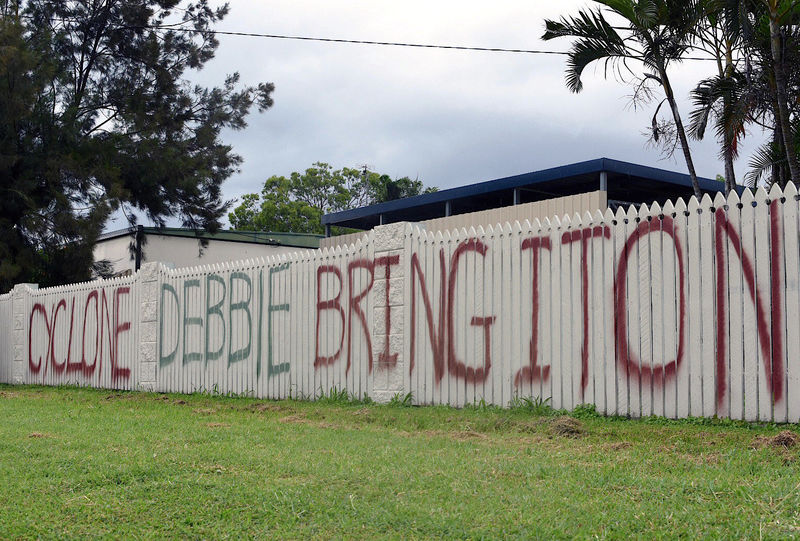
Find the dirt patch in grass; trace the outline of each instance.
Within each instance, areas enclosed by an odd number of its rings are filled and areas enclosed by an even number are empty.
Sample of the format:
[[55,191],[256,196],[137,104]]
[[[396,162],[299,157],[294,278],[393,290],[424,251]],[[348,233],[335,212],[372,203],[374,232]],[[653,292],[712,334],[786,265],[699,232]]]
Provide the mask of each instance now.
[[296,414],[283,417],[277,420],[282,423],[303,424],[307,424],[310,422],[308,418],[301,414]]
[[688,462],[697,465],[714,465],[719,464],[720,460],[720,455],[716,452],[709,453],[701,453],[696,455],[692,454],[684,454],[680,456]]
[[800,435],[789,430],[785,430],[772,437],[758,435],[753,441],[752,448],[757,449],[768,447],[789,449],[800,443]]
[[208,423],[205,425],[209,428],[228,428],[232,425],[229,424],[217,422],[210,422],[212,423]]
[[573,417],[565,416],[561,416],[550,421],[550,431],[556,436],[572,438],[578,438],[583,436],[586,434],[586,430],[581,422]]
[[461,431],[449,434],[452,438],[461,441],[466,441],[470,440],[479,439],[484,440],[488,438],[486,434],[474,431],[475,430],[468,430],[466,431]]
[[624,441],[616,442],[603,445],[603,448],[609,450],[613,451],[617,451],[627,449],[633,446],[632,442]]
[[252,404],[246,408],[248,411],[261,413],[268,412],[293,411],[291,409],[277,404],[267,403],[255,403],[257,404]]
[[12,392],[6,391],[0,391],[0,398],[18,398],[22,395],[20,393],[11,391]]
[[28,435],[28,438],[34,438],[32,439],[43,438],[49,438],[53,437],[52,435],[44,433],[37,432],[33,432]]
[[541,432],[543,427],[549,423],[549,421],[542,419],[535,419],[537,420],[518,422],[513,425],[518,431],[525,433],[537,433]]

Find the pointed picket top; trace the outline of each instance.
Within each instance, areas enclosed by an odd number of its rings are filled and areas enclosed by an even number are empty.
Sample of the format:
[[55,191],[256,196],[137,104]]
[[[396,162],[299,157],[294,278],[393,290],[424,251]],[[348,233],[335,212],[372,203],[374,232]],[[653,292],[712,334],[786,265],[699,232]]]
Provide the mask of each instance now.
[[576,229],[580,228],[583,224],[582,223],[582,219],[578,213],[573,213],[573,216],[566,215],[565,217],[569,220],[569,224],[568,229]]
[[509,236],[512,234],[513,228],[510,222],[506,221],[503,225],[502,228],[502,232],[503,236]]
[[674,213],[675,213],[675,207],[672,201],[668,200],[664,205],[662,212],[665,216],[672,218]]
[[489,225],[487,225],[485,230],[483,233],[486,237],[493,238],[495,229],[490,223]]
[[624,213],[623,220],[626,219],[630,222],[635,222],[636,219],[638,215],[638,212],[636,208],[632,205],[631,205],[627,207],[627,211]]
[[581,219],[583,224],[587,226],[596,224],[595,223],[595,218],[591,212],[587,210]]
[[779,200],[784,197],[784,193],[777,183],[774,183],[769,191],[769,199],[772,201]]
[[454,234],[453,233],[457,232],[454,230],[452,234],[450,230],[444,230],[442,238],[442,242],[447,243],[448,243],[454,238]]
[[610,227],[614,226],[615,215],[614,211],[610,210],[612,209],[608,207],[603,211],[601,211],[603,218],[604,222]]
[[[419,224],[410,222],[406,222],[404,229],[404,236],[418,236],[420,228]],[[370,241],[366,235],[363,238],[365,243],[368,243]]]
[[431,232],[431,236],[429,237],[434,244],[437,245],[441,245],[444,241],[444,233],[440,230],[435,232]]
[[744,208],[751,207],[755,200],[755,196],[752,190],[748,189],[745,189],[740,199],[742,204]]
[[700,207],[704,209],[707,209],[711,207],[713,203],[711,198],[708,193],[704,193],[700,201]]
[[477,229],[473,228],[470,229],[476,233],[473,235],[471,235],[471,237],[475,237],[475,236],[479,237],[483,237],[486,235],[485,230],[482,225],[478,225]]
[[356,239],[355,243],[352,245],[355,253],[361,250],[362,246],[362,242],[360,238],[358,239]]
[[640,221],[644,221],[648,219],[652,215],[650,208],[647,204],[642,204],[639,208],[636,214]]
[[[687,205],[683,198],[678,198],[675,203],[674,208],[674,212],[675,212],[680,215],[684,214],[687,210]],[[683,216],[678,216],[681,217]]]
[[648,215],[657,218],[661,215],[663,214],[663,212],[660,204],[656,201],[651,205],[649,211]]
[[762,185],[756,191],[755,196],[755,200],[759,205],[766,204],[766,202],[769,197],[766,191]]
[[797,187],[794,183],[790,181],[786,185],[783,191],[784,197],[788,200],[798,195],[798,191]]
[[726,199],[723,193],[721,192],[717,192],[714,197],[714,198],[713,202],[716,209],[719,209],[724,207],[727,203]]
[[532,229],[538,233],[541,233],[544,227],[542,221],[537,217],[536,217],[532,219]]
[[731,190],[731,191],[727,198],[727,203],[729,207],[729,208],[733,208],[740,204],[740,199],[738,194],[736,190]]

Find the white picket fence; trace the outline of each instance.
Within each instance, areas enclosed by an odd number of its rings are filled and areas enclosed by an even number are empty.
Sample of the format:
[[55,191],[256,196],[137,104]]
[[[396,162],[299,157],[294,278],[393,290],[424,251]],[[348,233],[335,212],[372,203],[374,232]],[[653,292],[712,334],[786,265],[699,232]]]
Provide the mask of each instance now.
[[256,260],[175,270],[149,264],[133,277],[39,290],[22,285],[0,300],[0,381],[53,384],[68,383],[113,388],[184,392],[248,393],[261,397],[316,396],[338,390],[382,400],[411,393],[415,403],[463,405],[481,402],[506,406],[517,397],[534,397],[564,409],[592,403],[603,413],[636,416],[713,416],[782,422],[800,420],[800,204],[795,186],[702,200],[553,219],[432,233],[410,224],[381,225],[353,245]]

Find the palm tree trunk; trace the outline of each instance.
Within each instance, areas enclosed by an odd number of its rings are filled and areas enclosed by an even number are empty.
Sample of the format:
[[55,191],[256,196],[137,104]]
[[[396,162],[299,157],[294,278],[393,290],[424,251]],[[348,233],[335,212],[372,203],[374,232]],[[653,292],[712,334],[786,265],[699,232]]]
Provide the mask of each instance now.
[[698,200],[701,199],[702,195],[699,184],[685,130],[678,108],[671,85],[667,76],[666,69],[662,68],[659,73],[668,103],[671,109],[677,132],[689,173],[694,193]]
[[770,9],[770,26],[771,48],[776,85],[777,103],[779,116],[778,120],[780,124],[785,152],[792,182],[800,185],[800,167],[794,147],[788,109],[785,76],[783,69],[783,62],[780,48],[781,44],[780,30],[778,26],[777,13]]
[[[722,148],[725,170],[725,195],[727,197],[736,185],[735,171],[733,165],[735,152],[733,147],[736,143],[736,136],[731,131],[730,125],[727,122],[723,124],[725,128],[723,136]],[[725,68],[721,70],[721,61],[720,64],[720,76],[730,85],[734,71],[732,44],[730,39],[725,39]],[[723,96],[723,106],[725,118],[729,118],[731,109],[733,108],[732,99],[727,91]]]
[[736,184],[735,177],[735,171],[733,165],[733,143],[730,136],[726,134],[723,148],[725,171],[725,194],[727,197],[734,188]]
[[[772,136],[774,147],[784,154],[781,131],[778,121],[777,104],[773,102],[773,115],[775,119],[775,125]],[[783,160],[780,160],[780,163],[774,163],[771,170],[770,187],[775,184],[780,182],[782,177],[781,172],[782,165]]]

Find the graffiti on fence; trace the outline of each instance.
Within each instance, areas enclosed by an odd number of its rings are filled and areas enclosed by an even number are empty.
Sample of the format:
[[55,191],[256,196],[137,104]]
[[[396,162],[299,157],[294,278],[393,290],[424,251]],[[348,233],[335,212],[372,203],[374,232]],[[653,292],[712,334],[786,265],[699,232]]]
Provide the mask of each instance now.
[[[674,379],[686,356],[686,270],[684,248],[678,234],[678,227],[670,216],[664,216],[659,219],[641,221],[627,237],[615,262],[616,272],[609,286],[613,292],[614,349],[616,361],[624,373],[646,385],[663,386]],[[460,257],[468,251],[486,258],[489,246],[477,237],[459,242],[447,265],[444,249],[438,252],[439,270],[438,307],[432,302],[429,278],[422,268],[418,252],[411,255],[411,316],[409,374],[415,371],[418,353],[417,318],[424,316],[434,373],[434,381],[438,386],[446,374],[473,384],[486,382],[492,367],[491,352],[492,328],[500,314],[471,317],[471,325],[484,328],[484,346],[481,366],[466,366],[456,351],[454,302]],[[629,343],[627,283],[630,259],[637,245],[648,235],[661,235],[670,239],[675,258],[678,280],[675,290],[677,315],[675,333],[677,337],[675,356],[667,359],[654,359],[650,365],[638,357]],[[732,247],[740,262],[751,300],[757,312],[758,341],[762,352],[764,373],[774,402],[782,400],[784,380],[783,349],[781,323],[782,288],[772,287],[767,297],[756,285],[751,257],[744,250],[738,234],[722,209],[716,211],[715,245],[717,346],[716,351],[716,401],[720,408],[726,396],[726,356],[727,338],[725,332],[727,288],[725,280],[728,271],[723,253],[726,242]],[[531,304],[528,363],[513,374],[514,386],[549,380],[551,367],[539,359],[540,281],[541,252],[551,250],[551,236],[536,236],[522,239],[520,251],[529,252],[532,263],[530,290]],[[589,333],[591,329],[588,262],[589,242],[610,242],[612,233],[608,226],[594,226],[562,233],[561,245],[576,244],[580,251],[580,391],[586,391],[589,377]],[[780,284],[781,247],[778,214],[775,201],[770,208],[770,266],[772,283]],[[770,305],[771,319],[765,313]],[[505,312],[518,313],[512,309]]]
[[[689,289],[689,245],[695,248],[675,218],[663,214],[628,224],[606,224],[518,237],[514,245],[480,235],[454,240],[448,250],[443,243],[411,249],[403,269],[400,256],[320,258],[303,267],[287,262],[253,269],[185,276],[167,275],[158,284],[158,367],[255,366],[256,376],[270,378],[291,372],[291,362],[304,363],[316,371],[339,366],[349,375],[355,362],[364,362],[368,372],[396,369],[401,353],[389,338],[395,333],[408,337],[408,376],[417,370],[430,371],[437,388],[446,377],[476,385],[498,377],[517,388],[550,381],[554,374],[552,352],[543,353],[543,318],[560,317],[560,363],[571,363],[580,399],[587,390],[595,362],[608,360],[620,376],[655,389],[673,382],[684,365],[702,361],[691,357],[687,340]],[[760,352],[762,380],[773,404],[784,399],[786,380],[783,307],[785,300],[781,207],[775,198],[766,207],[766,260],[760,259],[757,281],[754,254],[725,208],[715,208],[706,229],[710,252],[702,255],[715,298],[702,301],[713,310],[713,346],[714,397],[719,411],[728,397],[729,309],[734,302],[728,276],[741,276],[742,314],[752,309],[755,321],[752,340]],[[134,359],[124,358],[119,341],[133,341],[131,330],[136,311],[131,309],[132,285],[37,296],[29,306],[27,366],[30,375],[75,374],[88,379],[109,371],[112,382],[129,379]],[[631,300],[631,289],[644,274],[658,274],[663,287],[653,294],[640,284],[642,300]],[[305,332],[310,348],[304,358],[289,350],[286,333]],[[394,272],[408,289],[406,312],[392,312],[392,301],[399,303],[392,277]],[[500,336],[508,337],[510,326],[518,330],[520,361],[510,359]],[[638,341],[650,331],[662,341],[648,350],[654,358],[645,358]],[[650,258],[650,247],[672,269],[663,275]],[[663,320],[658,330],[648,327],[658,301]],[[599,353],[590,341],[593,332],[611,346]],[[490,287],[502,280],[512,292],[501,298]],[[597,274],[596,253],[600,253],[608,271]],[[288,322],[301,314],[305,323],[294,329]],[[397,313],[407,315],[407,321],[393,321]],[[560,257],[564,264],[548,267]],[[494,367],[500,357],[502,374]]]
[[[120,313],[121,298],[130,294],[130,287],[115,287],[110,294],[104,289],[93,289],[85,297],[85,301],[77,301],[78,317],[83,316],[76,324],[76,296],[55,298],[49,308],[42,302],[33,303],[28,322],[28,368],[31,373],[45,376],[49,370],[57,374],[78,374],[90,379],[95,373],[100,377],[105,358],[109,362],[112,382],[130,377],[130,367],[124,366],[119,354],[119,337],[131,329],[130,314],[126,315]],[[56,331],[60,323],[66,325],[67,317],[69,322],[65,340],[58,340]],[[36,342],[47,345],[45,353],[33,354]],[[73,359],[73,344],[77,345],[81,346]],[[57,349],[64,346],[66,341],[66,352],[57,353]],[[34,340],[34,336],[40,336],[43,332],[44,340]]]

